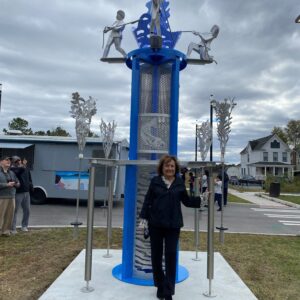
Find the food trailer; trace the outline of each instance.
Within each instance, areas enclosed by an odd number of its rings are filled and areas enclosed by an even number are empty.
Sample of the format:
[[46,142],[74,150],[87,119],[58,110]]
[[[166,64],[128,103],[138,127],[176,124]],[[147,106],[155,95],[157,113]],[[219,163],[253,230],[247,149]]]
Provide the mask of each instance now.
[[[71,137],[16,135],[0,135],[0,154],[11,156],[18,155],[21,159],[26,158],[27,164],[31,172],[34,188],[31,199],[33,204],[44,204],[48,198],[76,199],[78,192],[79,160],[78,153],[78,146],[76,138]],[[124,199],[125,169],[121,166],[113,168],[103,166],[99,166],[96,171],[95,186],[95,200],[102,201],[106,200],[108,195],[108,186],[107,182],[110,178],[114,180],[114,185],[113,189],[115,202]],[[103,146],[100,138],[87,138],[84,154],[80,170],[80,199],[87,200],[88,196],[89,166],[89,158],[104,158]],[[127,140],[113,143],[111,152],[109,158],[126,160],[128,157],[129,145]]]

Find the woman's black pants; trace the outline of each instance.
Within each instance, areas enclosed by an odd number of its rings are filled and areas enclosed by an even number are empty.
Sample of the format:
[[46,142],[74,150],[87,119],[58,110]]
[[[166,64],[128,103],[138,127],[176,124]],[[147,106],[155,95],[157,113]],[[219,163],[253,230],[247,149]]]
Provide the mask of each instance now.
[[[164,298],[162,297],[173,295],[175,291],[176,270],[177,254],[177,248],[180,231],[180,228],[171,229],[169,228],[164,228],[149,226],[150,239],[151,245],[151,256],[153,273],[154,285],[158,288],[157,295],[158,298]],[[163,247],[164,245],[165,257],[165,273],[163,267]]]

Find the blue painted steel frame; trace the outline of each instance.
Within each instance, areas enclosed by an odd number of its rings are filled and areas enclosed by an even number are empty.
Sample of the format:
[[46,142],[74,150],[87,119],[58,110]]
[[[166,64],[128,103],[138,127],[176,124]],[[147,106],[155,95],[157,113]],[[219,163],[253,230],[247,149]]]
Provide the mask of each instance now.
[[[157,112],[159,90],[158,81],[159,77],[158,70],[158,65],[168,63],[172,63],[172,74],[170,108],[170,136],[169,153],[172,155],[177,155],[178,130],[179,96],[179,72],[186,67],[187,63],[185,55],[177,50],[164,48],[159,50],[155,49],[148,48],[144,49],[138,49],[133,51],[128,54],[126,62],[127,66],[132,70],[131,106],[130,129],[130,141],[129,160],[136,160],[138,156],[138,125],[139,107],[140,85],[140,62],[145,62],[154,65],[153,80],[153,98],[152,98],[154,110],[153,112]],[[126,166],[126,173],[124,213],[123,236],[123,243],[122,264],[115,267],[112,272],[114,277],[124,282],[141,285],[153,285],[153,281],[140,278],[133,278],[134,243],[135,236],[136,212],[137,166]],[[182,281],[188,277],[188,272],[183,266],[178,266],[177,278],[176,281],[178,282]],[[151,155],[152,160],[157,158],[156,154]]]
[[[124,210],[123,239],[123,245],[122,260],[122,277],[127,278],[132,277],[134,248],[134,237],[135,231],[132,229],[135,228],[135,218],[136,204],[136,194],[137,172],[137,166],[126,166],[126,176]],[[139,97],[140,83],[139,62],[139,58],[134,58],[132,65],[132,83],[131,106],[130,129],[130,139],[129,160],[136,160],[137,158],[138,141],[137,137],[138,133]]]

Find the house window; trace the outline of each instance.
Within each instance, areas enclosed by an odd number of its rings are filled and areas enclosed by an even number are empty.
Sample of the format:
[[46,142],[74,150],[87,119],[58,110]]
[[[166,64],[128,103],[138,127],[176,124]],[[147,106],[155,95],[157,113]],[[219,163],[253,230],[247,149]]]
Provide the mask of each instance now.
[[278,152],[273,152],[273,162],[278,162]]
[[268,152],[263,152],[263,160],[264,162],[268,162]]
[[251,161],[250,160],[250,156],[248,152],[247,154],[247,162]]
[[273,140],[275,141],[271,142],[271,148],[280,148],[280,144],[277,140]]
[[282,152],[282,162],[287,162],[287,152]]

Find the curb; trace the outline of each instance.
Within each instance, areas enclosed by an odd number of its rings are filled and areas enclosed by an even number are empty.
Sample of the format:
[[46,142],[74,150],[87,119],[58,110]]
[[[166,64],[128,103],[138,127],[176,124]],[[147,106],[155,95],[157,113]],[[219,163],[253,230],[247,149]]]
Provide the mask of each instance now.
[[296,204],[297,203],[290,202],[280,199],[268,196],[268,195],[260,193],[254,195],[256,195],[256,196],[264,198],[271,201],[283,204],[287,206],[293,207],[299,209],[300,209],[300,205]]

